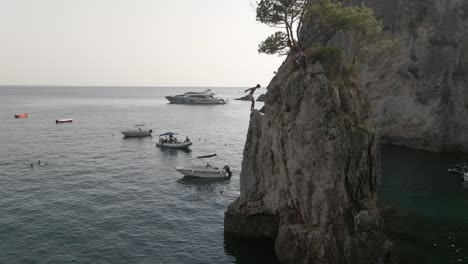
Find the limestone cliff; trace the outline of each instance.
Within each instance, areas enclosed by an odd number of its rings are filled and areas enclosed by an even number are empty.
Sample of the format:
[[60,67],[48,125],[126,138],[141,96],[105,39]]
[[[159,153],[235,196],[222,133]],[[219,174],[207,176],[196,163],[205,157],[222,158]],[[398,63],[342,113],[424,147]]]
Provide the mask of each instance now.
[[362,79],[369,93],[373,111],[373,117],[379,130],[383,142],[407,147],[437,151],[468,151],[468,0],[366,0],[366,5],[374,8],[378,17],[382,18],[386,35],[398,38],[400,42],[400,49],[389,58],[380,58],[362,67]]
[[383,236],[383,222],[376,205],[377,192],[379,181],[379,155],[377,138],[368,119],[369,107],[349,74],[344,71],[339,74],[340,78],[332,82],[325,76],[323,68],[319,64],[309,65],[307,69],[293,70],[290,62],[286,61],[268,87],[263,114],[257,111],[252,112],[244,153],[241,176],[241,195],[228,209],[225,215],[225,232],[247,237],[267,237],[275,240],[275,251],[281,263],[390,263],[394,261],[392,244]]

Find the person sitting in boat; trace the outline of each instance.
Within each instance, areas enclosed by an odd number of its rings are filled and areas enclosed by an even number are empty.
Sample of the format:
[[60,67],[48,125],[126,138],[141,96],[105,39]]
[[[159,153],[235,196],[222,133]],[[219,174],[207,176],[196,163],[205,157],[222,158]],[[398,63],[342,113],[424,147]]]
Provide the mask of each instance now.
[[169,135],[169,143],[173,143],[174,139],[173,135],[171,135],[173,134]]
[[187,135],[186,138],[184,142],[186,143],[191,141],[189,139]]

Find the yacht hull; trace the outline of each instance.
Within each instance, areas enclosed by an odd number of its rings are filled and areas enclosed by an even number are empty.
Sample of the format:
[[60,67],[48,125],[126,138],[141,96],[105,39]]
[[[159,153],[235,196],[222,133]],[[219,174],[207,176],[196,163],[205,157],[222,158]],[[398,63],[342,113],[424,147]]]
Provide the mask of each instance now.
[[207,105],[226,104],[226,100],[225,100],[221,98],[200,98],[186,97],[182,97],[166,96],[165,98],[172,104],[194,104]]

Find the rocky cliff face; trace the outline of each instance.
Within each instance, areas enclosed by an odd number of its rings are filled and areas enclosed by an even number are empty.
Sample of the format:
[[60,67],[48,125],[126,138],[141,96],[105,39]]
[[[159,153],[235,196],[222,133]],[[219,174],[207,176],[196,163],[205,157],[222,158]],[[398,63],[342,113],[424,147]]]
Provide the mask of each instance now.
[[366,5],[374,8],[378,17],[382,18],[385,26],[385,33],[400,40],[400,49],[389,58],[380,58],[362,67],[362,78],[369,93],[373,111],[373,117],[379,130],[383,142],[407,147],[437,151],[468,151],[468,0],[366,0]]
[[225,231],[244,237],[267,237],[275,240],[275,250],[281,263],[392,263],[394,259],[392,252],[393,244],[382,235],[383,226],[382,219],[376,206],[376,200],[379,181],[379,156],[377,139],[368,120],[368,106],[351,79],[344,71],[341,75],[345,78],[331,82],[324,74],[321,65],[310,65],[307,69],[293,70],[287,60],[269,85],[263,114],[257,111],[252,112],[244,153],[241,176],[241,195],[228,209],[225,215]]

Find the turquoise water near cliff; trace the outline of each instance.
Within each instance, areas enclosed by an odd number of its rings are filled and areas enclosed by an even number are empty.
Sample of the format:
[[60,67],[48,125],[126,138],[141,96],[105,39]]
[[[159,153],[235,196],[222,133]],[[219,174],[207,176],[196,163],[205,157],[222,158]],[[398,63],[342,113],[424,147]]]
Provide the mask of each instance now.
[[[242,241],[223,235],[223,219],[226,208],[239,194],[239,175],[249,118],[250,103],[232,100],[243,95],[243,88],[217,88],[218,95],[232,99],[227,105],[207,106],[170,105],[162,96],[205,88],[31,87],[0,87],[0,263],[261,263],[276,263],[272,245],[254,241]],[[464,155],[436,154],[382,146],[382,183],[380,191],[381,201],[389,208],[385,212],[387,233],[398,245],[402,263],[461,263],[467,263],[465,250],[468,245],[468,188],[446,171],[451,164],[468,158]],[[184,180],[174,167],[198,163],[196,156],[216,152],[219,157],[215,162],[219,165],[229,164],[235,173],[231,181],[202,181]],[[123,139],[120,131],[138,123],[145,123],[158,133],[169,131],[178,132],[183,139],[187,134],[194,143],[191,152],[164,151],[154,147],[156,138],[134,139]],[[58,125],[53,121],[60,117],[74,117],[74,123]],[[13,115],[22,112],[31,113],[28,119],[14,119]],[[29,165],[39,160],[48,166],[35,166],[32,170]]]
[[387,235],[396,243],[400,257],[401,263],[468,263],[468,183],[464,183],[456,176],[447,172],[448,168],[460,161],[468,161],[468,156],[464,154],[442,154],[411,150],[397,147],[381,146],[382,160],[382,181],[379,195],[381,203],[385,204],[384,215]]

